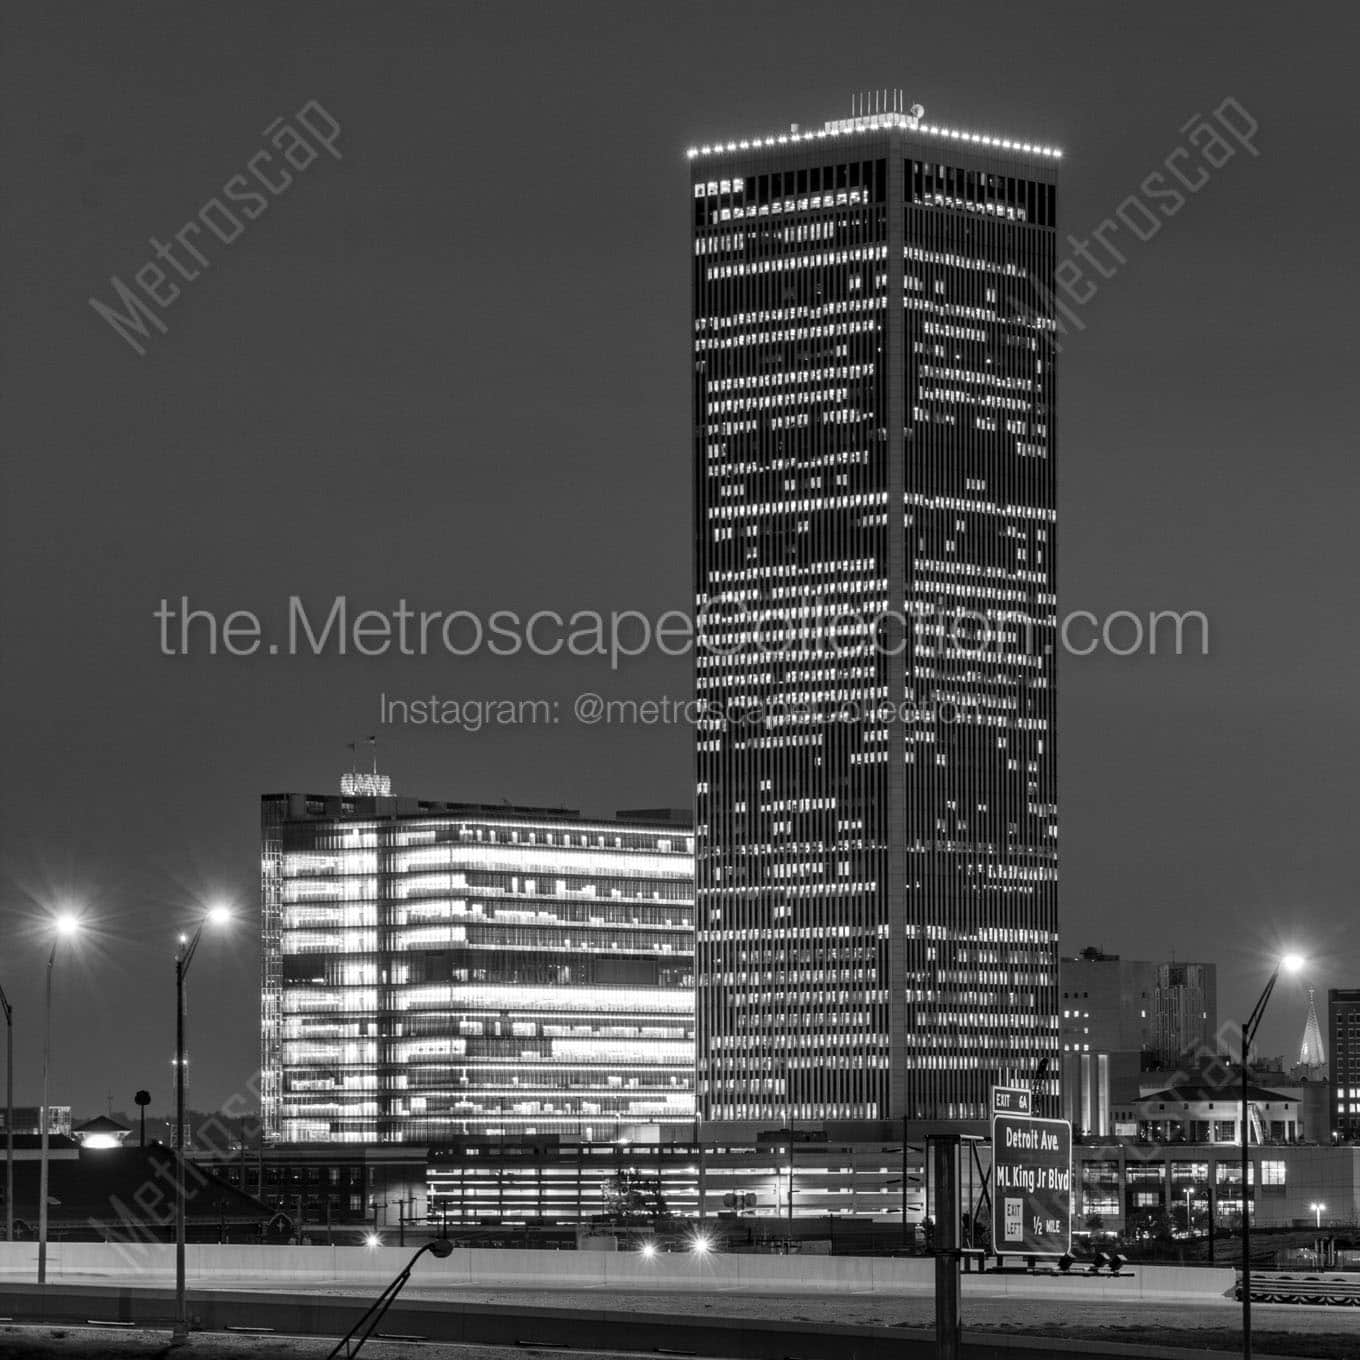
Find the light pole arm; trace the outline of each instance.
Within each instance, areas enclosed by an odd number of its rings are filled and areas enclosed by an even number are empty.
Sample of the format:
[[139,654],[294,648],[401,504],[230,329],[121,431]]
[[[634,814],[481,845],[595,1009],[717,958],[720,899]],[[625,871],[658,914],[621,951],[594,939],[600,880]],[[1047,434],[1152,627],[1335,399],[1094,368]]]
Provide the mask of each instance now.
[[434,1251],[436,1255],[446,1256],[451,1253],[446,1241],[442,1249],[432,1241],[421,1246],[410,1259],[405,1267],[383,1291],[369,1308],[337,1343],[326,1360],[352,1360],[359,1352],[369,1338],[407,1282],[416,1263],[425,1252]]
[[1275,987],[1280,971],[1280,965],[1277,964],[1269,979],[1257,1004],[1243,1027],[1243,1049],[1242,1060],[1245,1067],[1247,1062],[1249,1049],[1262,1020],[1268,1003]]
[[199,943],[202,931],[202,923],[200,923],[191,938],[180,947],[177,957],[181,977],[186,976]]

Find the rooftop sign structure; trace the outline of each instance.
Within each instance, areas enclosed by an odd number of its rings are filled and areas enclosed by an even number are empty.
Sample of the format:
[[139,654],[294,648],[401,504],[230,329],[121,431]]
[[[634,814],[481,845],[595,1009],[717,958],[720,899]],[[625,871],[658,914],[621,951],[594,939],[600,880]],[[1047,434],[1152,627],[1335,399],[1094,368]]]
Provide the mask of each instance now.
[[963,144],[1056,159],[1061,159],[1062,150],[1027,141],[946,127],[925,122],[925,109],[919,103],[903,109],[901,91],[881,91],[855,97],[851,118],[825,121],[821,129],[802,131],[797,123],[784,133],[715,143],[689,148],[687,154],[689,158],[808,142],[858,133],[897,128]]

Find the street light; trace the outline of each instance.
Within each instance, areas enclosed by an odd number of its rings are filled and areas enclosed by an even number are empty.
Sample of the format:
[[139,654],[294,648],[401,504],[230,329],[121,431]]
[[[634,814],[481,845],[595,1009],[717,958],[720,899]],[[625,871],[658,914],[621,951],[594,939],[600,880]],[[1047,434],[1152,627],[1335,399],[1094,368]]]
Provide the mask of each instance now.
[[6,1182],[5,1189],[6,1211],[6,1241],[13,1241],[14,1234],[13,1144],[13,1016],[12,1007],[0,986],[0,1005],[3,1009],[7,1027],[6,1137]]
[[49,1076],[53,972],[57,949],[61,939],[75,935],[80,927],[79,918],[70,913],[62,913],[53,920],[54,935],[46,971],[45,1020],[43,1057],[42,1102],[40,1110],[40,1171],[39,1206],[38,1284],[44,1286],[46,1279],[48,1232],[49,1141]]
[[326,1360],[350,1360],[359,1353],[407,1282],[417,1261],[426,1251],[438,1259],[447,1259],[452,1253],[454,1245],[446,1238],[437,1238],[421,1246],[393,1281],[387,1285],[370,1307],[338,1342],[328,1356]]
[[1316,1219],[1316,1227],[1320,1231],[1322,1213],[1326,1211],[1327,1206],[1323,1203],[1310,1203],[1309,1207],[1310,1211],[1315,1213]]
[[1291,953],[1283,956],[1277,963],[1254,1009],[1241,1028],[1241,1103],[1242,1182],[1241,1191],[1242,1223],[1242,1249],[1241,1288],[1243,1331],[1243,1360],[1251,1360],[1250,1233],[1250,1206],[1248,1196],[1250,1177],[1250,1159],[1249,1057],[1252,1044],[1281,971],[1295,974],[1303,968],[1305,961],[1300,955]]
[[186,1195],[184,1169],[185,1137],[185,1029],[184,982],[206,924],[224,925],[231,921],[230,909],[216,904],[205,912],[192,936],[181,935],[175,961],[176,995],[176,1129],[175,1133],[176,1173],[176,1307],[171,1345],[182,1344],[188,1340],[189,1333],[186,1290],[185,1247]]

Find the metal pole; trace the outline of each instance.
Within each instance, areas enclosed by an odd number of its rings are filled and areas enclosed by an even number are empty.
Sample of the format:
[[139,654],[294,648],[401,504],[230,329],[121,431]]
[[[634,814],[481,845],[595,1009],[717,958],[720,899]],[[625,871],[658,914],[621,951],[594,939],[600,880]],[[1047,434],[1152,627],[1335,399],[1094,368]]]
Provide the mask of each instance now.
[[957,1136],[940,1136],[933,1140],[933,1164],[935,1187],[935,1280],[937,1360],[960,1360],[960,1287],[959,1264],[960,1206],[956,1156],[959,1143]]
[[42,1103],[40,1110],[40,1171],[39,1204],[38,1283],[41,1287],[46,1281],[48,1235],[49,1157],[49,1083],[52,983],[56,946],[55,941],[47,964],[43,1056]]
[[188,1338],[185,1256],[185,1187],[183,1163],[185,1147],[185,1035],[184,998],[185,951],[181,949],[176,958],[175,968],[176,986],[176,1130],[175,1139],[176,1185],[176,1214],[175,1218],[176,1240],[176,1308],[171,1344],[186,1342]]
[[1,987],[0,1002],[3,1006],[7,1027],[6,1136],[6,1241],[14,1241],[13,1132],[13,1017],[12,1008]]
[[1248,1023],[1242,1025],[1241,1049],[1242,1067],[1241,1088],[1242,1181],[1241,1192],[1242,1227],[1242,1260],[1241,1283],[1243,1341],[1243,1360],[1251,1360],[1252,1351],[1251,1330],[1250,1263],[1250,1208],[1248,1200],[1250,1157],[1249,1159],[1249,1098],[1248,1065],[1250,1034]]

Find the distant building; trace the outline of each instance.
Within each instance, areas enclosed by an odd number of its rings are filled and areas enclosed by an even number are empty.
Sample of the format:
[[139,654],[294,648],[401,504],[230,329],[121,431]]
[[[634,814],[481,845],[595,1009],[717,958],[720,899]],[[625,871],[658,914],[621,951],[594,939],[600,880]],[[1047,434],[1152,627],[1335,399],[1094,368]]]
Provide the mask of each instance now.
[[[801,1237],[820,1221],[838,1241],[853,1240],[852,1220],[893,1226],[898,1246],[929,1210],[922,1144],[895,1140],[892,1121],[812,1124],[795,1132],[772,1128],[745,1139],[715,1138],[709,1122],[659,1140],[597,1144],[552,1135],[455,1139],[435,1144],[265,1146],[246,1155],[198,1150],[190,1160],[289,1219],[297,1234],[310,1241],[356,1241],[372,1230],[393,1242],[402,1226],[409,1230],[504,1229],[519,1246],[566,1227],[598,1222],[630,1199],[640,1218],[660,1213],[708,1221],[715,1229],[750,1230],[753,1240],[776,1238],[793,1225]],[[1118,1230],[1143,1213],[1183,1222],[1187,1209],[1196,1232],[1232,1228],[1242,1208],[1241,1148],[1229,1141],[1184,1142],[1094,1137],[1074,1147],[1074,1224],[1078,1230]],[[1313,1227],[1316,1203],[1324,1201],[1323,1226],[1352,1228],[1360,1219],[1360,1149],[1252,1142],[1249,1149],[1252,1220],[1264,1228]],[[992,1148],[983,1141],[961,1182],[965,1204],[984,1217]],[[1270,1112],[1272,1093],[1261,1090],[1259,1104]]]
[[82,1149],[107,1150],[121,1147],[131,1130],[128,1126],[107,1116],[101,1115],[75,1126],[72,1130],[73,1137],[79,1142]]
[[1060,965],[1060,1042],[1063,1052],[1137,1053],[1142,1069],[1174,1068],[1187,1056],[1211,1055],[1217,1052],[1216,968],[1215,964],[1136,961],[1088,948],[1075,958],[1064,958]]
[[589,1140],[615,1139],[636,1125],[688,1124],[694,1115],[693,830],[688,818],[652,811],[591,820],[569,810],[453,803],[373,796],[282,794],[262,799],[262,1111],[266,1138],[291,1142],[410,1142],[470,1135],[567,1134]]
[[1111,1101],[1132,1099],[1138,1094],[1140,1062],[1136,1051],[1097,1052],[1078,1051],[1073,1048],[1064,1051],[1060,1057],[1061,1116],[1071,1122],[1075,1133],[1081,1136],[1108,1136],[1114,1132]]
[[[1242,1215],[1241,1148],[1228,1145],[1139,1144],[1127,1140],[1074,1148],[1074,1224],[1080,1227],[1094,1218],[1105,1231],[1121,1231],[1135,1215],[1149,1214],[1183,1222],[1187,1210],[1195,1233],[1232,1228]],[[1301,1147],[1287,1144],[1257,1149],[1253,1143],[1249,1156],[1248,1200],[1253,1224],[1263,1228],[1312,1228],[1316,1221],[1315,1203],[1325,1200],[1324,1227],[1353,1227],[1360,1219],[1360,1148]]]
[[[13,1131],[17,1134],[41,1135],[41,1107],[14,1106],[13,1111]],[[70,1136],[72,1132],[72,1108],[68,1105],[48,1105],[48,1135]],[[4,1131],[6,1124],[6,1109],[0,1105],[0,1131]]]
[[190,1154],[193,1162],[299,1223],[304,1237],[319,1241],[339,1229],[396,1233],[401,1226],[546,1225],[588,1222],[606,1215],[624,1191],[648,1211],[683,1217],[736,1218],[785,1224],[789,1219],[857,1218],[917,1226],[926,1214],[924,1146],[902,1146],[895,1120],[816,1124],[790,1132],[776,1128],[739,1139],[716,1135],[708,1122],[675,1130],[672,1137],[599,1144],[556,1135],[457,1138],[433,1144],[334,1146],[273,1144],[247,1154],[201,1151]]
[[1216,972],[1214,964],[1135,961],[1090,947],[1060,963],[1060,1064],[1063,1116],[1071,1120],[1076,1130],[1088,1136],[1107,1136],[1112,1132],[1111,1105],[1128,1103],[1140,1097],[1139,1073],[1163,1067],[1172,1073],[1193,1065],[1216,1050]]
[[[63,1137],[49,1159],[49,1228],[53,1241],[102,1241],[173,1242],[175,1230],[174,1195],[174,1153],[158,1143],[148,1147],[78,1148]],[[190,1242],[253,1242],[267,1239],[271,1214],[265,1205],[243,1194],[216,1177],[196,1167],[186,1177],[186,1236]],[[31,1240],[38,1234],[40,1167],[36,1149],[27,1145],[15,1159],[16,1238]]]
[[1330,1036],[1333,1138],[1343,1140],[1360,1139],[1360,989],[1330,989],[1328,993],[1328,1031]]
[[[1169,1088],[1151,1092],[1114,1109],[1114,1134],[1159,1142],[1218,1143],[1242,1143],[1240,1085],[1235,1081],[1209,1081],[1190,1077]],[[1252,1083],[1248,1087],[1248,1108],[1251,1143],[1295,1143],[1300,1139],[1300,1112],[1297,1094],[1281,1092]]]

